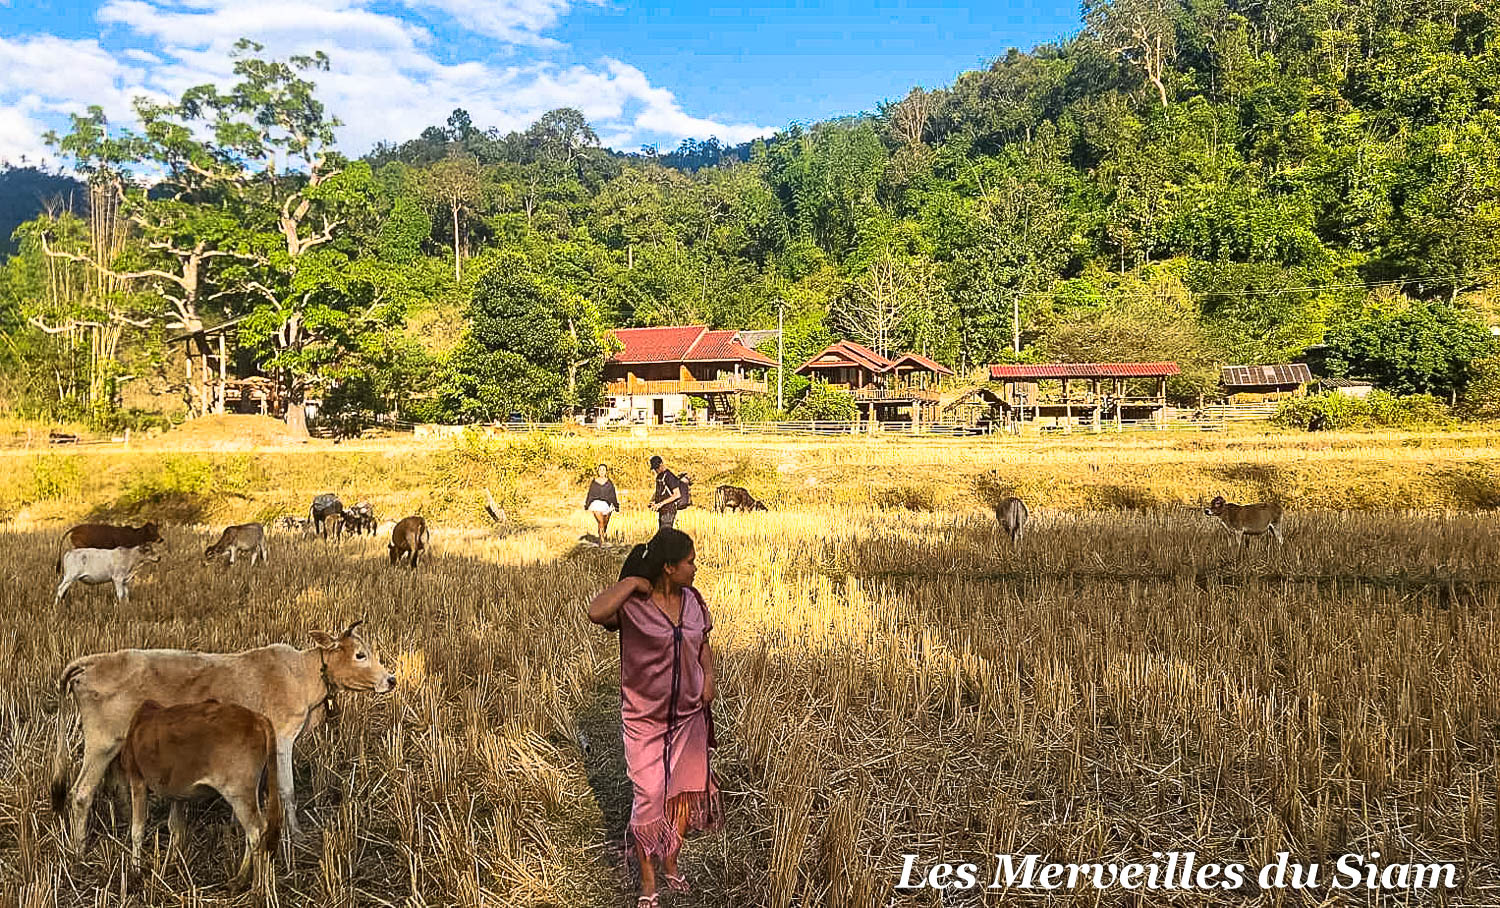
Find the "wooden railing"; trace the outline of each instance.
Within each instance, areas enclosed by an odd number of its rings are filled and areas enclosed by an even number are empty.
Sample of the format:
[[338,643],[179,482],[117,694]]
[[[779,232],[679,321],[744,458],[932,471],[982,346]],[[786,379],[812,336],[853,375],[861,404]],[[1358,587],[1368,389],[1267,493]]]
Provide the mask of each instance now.
[[767,393],[767,382],[746,378],[724,378],[711,380],[656,380],[618,381],[607,383],[605,389],[607,394],[616,396],[662,394],[701,394],[741,392],[750,393]]
[[941,392],[934,389],[908,388],[867,388],[852,391],[853,396],[858,400],[876,401],[895,400],[913,400],[936,401],[940,399]]

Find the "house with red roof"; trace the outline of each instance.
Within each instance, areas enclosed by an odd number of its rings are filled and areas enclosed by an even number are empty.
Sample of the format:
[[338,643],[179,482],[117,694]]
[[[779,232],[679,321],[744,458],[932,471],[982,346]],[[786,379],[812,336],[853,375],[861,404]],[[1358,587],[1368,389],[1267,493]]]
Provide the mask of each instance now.
[[1004,386],[997,402],[1006,423],[1049,421],[1052,426],[1068,431],[1081,420],[1089,422],[1097,432],[1103,421],[1113,420],[1118,427],[1123,420],[1152,419],[1163,422],[1167,416],[1166,379],[1181,373],[1176,362],[1063,363],[1003,364],[989,366],[989,381]]
[[609,422],[623,421],[647,423],[673,422],[686,418],[692,410],[689,398],[702,398],[707,404],[707,409],[693,415],[705,418],[729,415],[737,396],[767,392],[766,370],[776,367],[776,361],[745,345],[741,332],[732,329],[712,330],[702,325],[614,329],[611,333],[619,349],[606,360],[604,374],[606,405],[600,419]]
[[889,358],[853,341],[842,340],[830,345],[797,369],[797,374],[821,379],[833,386],[848,390],[854,398],[863,418],[885,421],[907,419],[917,421],[932,421],[936,419],[941,398],[937,383],[942,377],[954,375],[951,369],[920,354],[908,352]]

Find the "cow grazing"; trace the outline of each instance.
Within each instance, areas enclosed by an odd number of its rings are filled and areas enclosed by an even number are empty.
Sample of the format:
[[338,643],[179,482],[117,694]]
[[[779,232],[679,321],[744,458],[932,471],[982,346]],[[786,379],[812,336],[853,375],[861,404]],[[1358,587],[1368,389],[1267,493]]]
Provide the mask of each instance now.
[[290,515],[284,515],[279,518],[275,524],[277,528],[297,532],[305,532],[311,529],[313,524],[310,518],[302,518]]
[[378,523],[371,505],[368,501],[363,501],[345,510],[344,515],[344,530],[355,534],[366,533],[373,536],[377,532]]
[[229,564],[234,564],[239,554],[248,554],[251,558],[251,566],[267,559],[267,553],[264,528],[259,524],[251,523],[227,527],[216,542],[207,547],[204,552],[204,561],[227,555]]
[[1281,506],[1275,502],[1241,505],[1227,502],[1223,496],[1216,496],[1204,510],[1204,514],[1218,518],[1232,540],[1235,533],[1240,536],[1243,546],[1248,546],[1250,537],[1268,534],[1281,544],[1284,540],[1279,528],[1283,512]]
[[714,510],[719,511],[730,510],[737,511],[767,511],[765,505],[744,488],[730,485],[722,485],[715,488]]
[[[180,800],[194,795],[200,787],[212,788],[229,803],[248,840],[235,882],[243,885],[248,879],[255,850],[262,849],[269,855],[275,850],[283,823],[276,733],[269,719],[245,707],[212,699],[166,707],[151,699],[144,702],[134,714],[117,759],[131,793],[131,834],[133,862],[140,867],[150,791],[172,799],[173,828],[180,828]],[[267,799],[264,814],[258,798],[262,773],[267,776]]]
[[60,573],[62,567],[62,556],[70,549],[85,548],[112,549],[164,543],[156,522],[147,522],[143,526],[137,527],[102,524],[83,524],[72,527],[61,537],[55,570]]
[[64,668],[59,679],[60,700],[73,702],[83,734],[83,761],[69,801],[69,759],[67,709],[59,706],[51,795],[53,809],[61,815],[66,804],[74,848],[83,846],[86,820],[96,788],[121,747],[137,709],[148,699],[167,707],[213,699],[239,705],[266,716],[276,734],[277,779],[288,833],[298,833],[292,787],[291,748],[300,734],[321,721],[337,690],[390,692],[397,682],[355,631],[361,622],[355,622],[338,637],[319,631],[311,634],[314,645],[302,651],[283,643],[227,654],[155,649],[129,649],[80,657]]
[[336,521],[330,528],[327,521],[330,516],[342,515],[345,507],[334,493],[324,493],[315,497],[310,508],[310,516],[316,531],[326,540],[330,529],[337,537],[342,528],[341,523]]
[[429,540],[429,534],[425,521],[422,517],[413,515],[404,518],[395,525],[392,532],[392,540],[387,547],[391,565],[395,565],[403,557],[409,555],[409,566],[416,568],[419,553],[427,547]]
[[1019,545],[1022,539],[1026,525],[1029,519],[1029,510],[1023,501],[1016,497],[1007,497],[995,506],[995,516],[1000,528],[1007,532],[1010,537],[1013,547]]
[[60,604],[68,590],[74,583],[80,581],[90,585],[112,583],[119,604],[129,601],[130,587],[136,573],[143,564],[159,562],[160,556],[149,543],[140,546],[125,548],[76,548],[68,550],[61,558],[62,578],[56,590],[54,605]]

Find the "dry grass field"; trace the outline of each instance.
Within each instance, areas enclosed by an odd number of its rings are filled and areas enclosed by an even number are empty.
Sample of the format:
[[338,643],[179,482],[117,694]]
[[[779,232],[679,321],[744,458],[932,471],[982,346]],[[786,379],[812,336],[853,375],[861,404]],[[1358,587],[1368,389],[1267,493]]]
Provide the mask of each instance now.
[[[1082,905],[1500,905],[1500,521],[1500,432],[1458,435],[1149,437],[958,441],[813,441],[701,436],[531,438],[415,447],[389,443],[232,451],[184,447],[68,454],[0,453],[0,509],[0,795],[0,905],[632,906],[633,883],[621,844],[630,796],[618,737],[617,639],[586,622],[586,600],[616,574],[622,553],[583,545],[582,478],[597,459],[614,464],[626,509],[613,526],[632,542],[650,533],[644,454],[657,449],[693,472],[702,504],[718,480],[745,485],[773,503],[771,514],[717,515],[696,507],[679,520],[698,542],[700,586],[714,612],[722,682],[717,712],[727,828],[684,849],[693,895],[663,898],[666,906],[999,904],[1000,893],[896,891],[904,856],[985,863],[987,855],[1039,853],[1054,861],[1151,861],[1151,852],[1196,851],[1201,862],[1331,861],[1347,851],[1402,862],[1456,861],[1460,887],[1441,893],[1304,890],[1054,892],[1049,900]],[[128,801],[101,797],[87,854],[67,859],[45,800],[60,668],[76,655],[134,645],[228,651],[340,628],[360,616],[399,686],[392,695],[342,694],[340,718],[299,742],[293,766],[306,836],[261,892],[230,896],[222,886],[237,865],[241,833],[221,803],[194,807],[184,848],[169,849],[163,804],[153,810],[143,879],[121,890],[128,853]],[[372,499],[385,520],[420,510],[433,525],[435,557],[414,572],[387,566],[382,537],[331,544],[277,531],[268,567],[201,565],[210,525],[297,511],[326,489]],[[172,516],[166,557],[144,571],[126,608],[104,588],[76,587],[60,609],[52,606],[54,543],[67,522],[90,514]],[[1288,503],[1285,546],[1238,549],[1194,505],[1216,491],[1242,501],[1267,492]],[[1035,502],[1033,528],[1018,553],[996,531],[983,499],[1013,489]],[[509,526],[479,527],[484,486],[506,502]],[[1041,904],[1047,896],[1012,892],[1003,901]]]

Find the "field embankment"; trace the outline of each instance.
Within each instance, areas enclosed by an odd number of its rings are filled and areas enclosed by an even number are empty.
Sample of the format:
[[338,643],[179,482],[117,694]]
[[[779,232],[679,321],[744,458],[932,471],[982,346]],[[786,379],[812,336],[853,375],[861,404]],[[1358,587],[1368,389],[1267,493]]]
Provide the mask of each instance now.
[[282,514],[302,514],[313,495],[333,490],[349,501],[370,499],[381,515],[416,512],[447,523],[483,524],[484,489],[488,488],[514,517],[560,516],[582,505],[582,490],[597,463],[609,464],[628,507],[643,507],[652,485],[646,457],[661,452],[673,468],[691,474],[699,503],[707,504],[719,482],[745,486],[776,509],[846,505],[927,510],[973,509],[998,494],[1018,494],[1035,508],[1065,510],[1141,510],[1196,505],[1219,493],[1232,500],[1277,499],[1290,509],[1479,511],[1500,508],[1500,430],[1319,434],[1240,431],[1228,434],[1181,433],[956,439],[885,436],[814,439],[731,432],[602,433],[588,430],[420,441],[402,438],[356,441],[290,440],[271,431],[274,421],[243,417],[254,424],[229,423],[217,432],[198,426],[132,444],[38,451],[0,449],[0,518],[28,523],[96,517],[152,516],[183,523],[267,520]]

